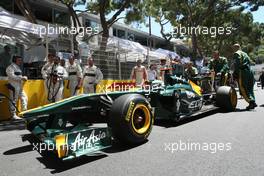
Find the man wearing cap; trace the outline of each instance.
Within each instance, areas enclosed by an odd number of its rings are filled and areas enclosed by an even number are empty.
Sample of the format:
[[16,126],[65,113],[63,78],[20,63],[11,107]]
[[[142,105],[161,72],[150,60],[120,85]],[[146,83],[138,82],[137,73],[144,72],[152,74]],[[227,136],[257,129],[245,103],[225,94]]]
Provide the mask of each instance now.
[[243,97],[249,104],[249,105],[246,109],[248,110],[253,109],[258,106],[257,105],[255,102],[255,97],[253,87],[254,89],[254,82],[255,84],[254,76],[253,72],[250,67],[250,59],[247,53],[243,52],[239,44],[235,44],[234,46],[233,44],[233,49],[234,53],[233,57],[234,61],[234,71],[233,75],[235,79],[237,79],[240,91]]
[[84,92],[85,94],[92,93],[96,93],[96,87],[99,82],[103,79],[103,75],[101,71],[98,67],[94,65],[94,61],[92,57],[90,57],[87,62],[88,62],[88,66],[87,64],[83,69],[83,86]]
[[221,86],[226,85],[226,83],[228,76],[228,72],[229,68],[227,60],[225,57],[221,57],[218,51],[214,51],[213,54],[213,59],[211,60],[210,61],[208,66],[211,71],[212,72],[213,72],[215,76],[219,76],[220,78],[220,84]]
[[196,69],[193,65],[193,62],[189,61],[191,62],[187,63],[187,68],[185,70],[185,74],[188,79],[192,80],[192,78],[198,75],[198,72],[197,67]]
[[77,95],[78,93],[79,88],[80,90],[81,84],[82,74],[82,70],[80,66],[80,65],[75,62],[75,58],[74,56],[70,56],[69,61],[69,65],[66,69],[68,73],[69,77],[68,76],[68,80],[69,78],[67,88],[70,89],[70,95],[73,96]]
[[131,80],[135,80],[136,86],[142,86],[147,79],[148,81],[148,76],[147,71],[145,67],[145,66],[142,65],[142,62],[139,58],[137,61],[137,65],[134,67],[133,68],[131,74]]
[[10,96],[10,100],[13,100],[9,102],[9,108],[11,115],[11,119],[15,120],[22,119],[16,115],[16,104],[19,98],[21,100],[21,104],[22,110],[23,111],[27,110],[27,102],[28,100],[26,95],[24,91],[23,90],[23,82],[26,81],[27,81],[27,77],[22,75],[22,71],[21,71],[20,67],[22,63],[22,58],[19,56],[13,56],[13,63],[6,68],[6,73],[8,77],[8,82],[7,86],[9,90]]

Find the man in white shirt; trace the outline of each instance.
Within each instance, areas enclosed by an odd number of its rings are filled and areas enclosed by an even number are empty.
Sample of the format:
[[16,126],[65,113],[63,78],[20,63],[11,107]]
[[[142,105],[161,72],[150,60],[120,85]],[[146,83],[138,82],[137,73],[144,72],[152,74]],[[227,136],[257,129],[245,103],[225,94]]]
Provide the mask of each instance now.
[[131,80],[135,81],[137,87],[138,86],[143,86],[145,81],[148,80],[148,76],[147,71],[145,67],[145,66],[142,65],[142,62],[139,58],[137,61],[137,65],[134,67],[133,68],[131,74]]
[[24,91],[23,90],[23,82],[27,80],[27,77],[22,75],[22,71],[21,71],[20,67],[22,63],[22,58],[19,56],[13,56],[12,62],[14,62],[6,68],[6,73],[8,77],[8,82],[7,86],[9,90],[10,96],[10,100],[13,100],[9,102],[9,108],[11,115],[11,119],[17,120],[18,119],[22,119],[16,115],[16,107],[15,107],[18,100],[19,98],[21,101],[22,111],[28,110],[27,109],[27,102],[28,100],[26,95]]
[[88,65],[86,65],[83,69],[83,89],[85,94],[90,93],[96,93],[96,87],[99,82],[103,79],[103,75],[99,68],[98,67],[94,65],[94,61],[93,58],[90,57],[88,60]]
[[49,67],[52,67],[54,60],[54,55],[50,53],[48,54],[47,63],[42,67],[41,71],[42,77],[44,80],[44,87],[46,92],[48,92],[47,82],[48,80],[49,75],[48,75],[47,71]]
[[69,65],[66,69],[68,73],[69,77],[68,76],[68,81],[67,88],[71,90],[70,91],[71,96],[79,95],[78,94],[78,90],[80,89],[81,85],[81,80],[83,76],[82,74],[82,70],[80,66],[80,65],[75,62],[75,58],[74,56],[70,56],[69,61]]
[[148,80],[152,82],[153,81],[157,79],[157,73],[155,69],[156,65],[155,64],[151,64],[148,71]]
[[63,97],[64,83],[63,85],[64,80],[68,78],[68,74],[65,68],[61,66],[60,65],[60,58],[57,56],[54,57],[54,62],[47,70],[47,79],[48,97],[48,101],[51,102],[55,102],[59,101],[63,99]]

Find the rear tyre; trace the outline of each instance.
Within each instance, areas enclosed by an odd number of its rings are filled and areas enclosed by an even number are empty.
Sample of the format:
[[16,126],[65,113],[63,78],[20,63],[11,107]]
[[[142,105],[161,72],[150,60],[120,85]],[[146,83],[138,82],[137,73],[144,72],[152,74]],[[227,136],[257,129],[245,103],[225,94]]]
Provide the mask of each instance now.
[[127,94],[119,97],[114,101],[110,111],[109,117],[109,125],[112,129],[113,134],[115,138],[119,139],[121,142],[129,144],[138,144],[142,143],[146,141],[152,129],[154,121],[154,117],[152,113],[151,107],[147,100],[142,95],[136,94]]
[[237,97],[236,90],[234,88],[227,86],[222,86],[218,88],[216,94],[216,105],[221,108],[225,110],[226,111],[234,111],[236,109],[237,103]]

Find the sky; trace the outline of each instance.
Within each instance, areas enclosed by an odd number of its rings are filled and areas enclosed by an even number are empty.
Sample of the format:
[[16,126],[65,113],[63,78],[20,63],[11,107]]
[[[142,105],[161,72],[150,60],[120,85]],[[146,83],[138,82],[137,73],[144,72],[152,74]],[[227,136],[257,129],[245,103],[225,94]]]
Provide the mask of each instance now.
[[258,11],[254,12],[253,13],[254,21],[259,22],[260,22],[264,23],[264,7],[263,6],[259,8]]
[[[263,6],[256,10],[258,11],[252,12],[254,20],[254,22],[257,22],[264,23],[264,8]],[[151,24],[152,34],[161,37],[160,31],[160,27],[158,23],[155,22],[153,18],[152,17]],[[135,27],[145,32],[149,32],[149,28],[144,25],[145,24],[140,24],[138,25],[132,25],[132,27]],[[172,31],[172,28],[169,24],[165,26],[166,30],[166,32]],[[84,10],[85,8],[85,6],[83,5],[76,8],[79,10]],[[122,19],[117,22],[123,23]],[[124,17],[124,12],[123,15]],[[114,14],[109,14],[112,15]],[[122,14],[121,15],[122,17]]]

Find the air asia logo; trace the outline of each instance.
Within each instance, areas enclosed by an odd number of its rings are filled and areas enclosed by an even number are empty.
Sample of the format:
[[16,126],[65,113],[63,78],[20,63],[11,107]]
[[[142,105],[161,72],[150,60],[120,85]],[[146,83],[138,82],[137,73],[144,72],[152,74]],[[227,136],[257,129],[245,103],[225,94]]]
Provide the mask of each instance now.
[[95,134],[95,130],[94,130],[91,132],[89,137],[85,136],[80,133],[79,132],[75,139],[76,140],[72,143],[72,147],[71,147],[73,151],[76,151],[81,149],[84,150],[92,147],[96,147],[97,144],[98,146],[98,142],[102,139],[106,138],[106,132],[99,131],[98,134]]

